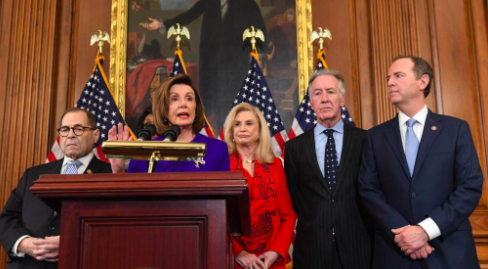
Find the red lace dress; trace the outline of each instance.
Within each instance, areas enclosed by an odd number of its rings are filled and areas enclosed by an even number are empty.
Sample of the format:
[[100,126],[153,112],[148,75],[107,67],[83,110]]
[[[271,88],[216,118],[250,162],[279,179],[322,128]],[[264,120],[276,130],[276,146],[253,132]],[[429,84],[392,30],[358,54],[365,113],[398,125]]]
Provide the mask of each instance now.
[[[242,171],[247,180],[249,188],[249,192],[251,219],[251,235],[248,237],[243,236],[233,237],[233,251],[234,257],[243,250],[258,256],[268,251],[275,251],[281,255],[270,268],[285,268],[286,264],[291,261],[288,251],[293,237],[296,218],[296,214],[293,209],[281,160],[275,158],[272,164],[261,164],[256,161],[254,164],[254,176],[251,176],[242,166],[242,162],[239,155],[235,153],[230,156],[230,163],[231,171]],[[240,266],[234,261],[234,268],[244,268]]]

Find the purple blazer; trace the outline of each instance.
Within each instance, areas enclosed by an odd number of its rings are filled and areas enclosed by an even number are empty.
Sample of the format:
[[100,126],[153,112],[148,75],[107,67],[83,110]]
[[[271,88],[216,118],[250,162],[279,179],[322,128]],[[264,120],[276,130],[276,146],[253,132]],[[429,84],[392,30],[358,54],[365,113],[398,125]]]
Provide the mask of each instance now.
[[[217,171],[230,171],[230,161],[227,146],[225,142],[212,138],[197,133],[195,137],[191,142],[194,143],[206,143],[206,154],[204,158],[205,164],[200,163],[198,169],[194,161],[157,161],[155,172],[194,172]],[[149,161],[143,160],[131,160],[128,167],[127,172],[132,173],[148,173]],[[162,140],[161,136],[153,140]]]

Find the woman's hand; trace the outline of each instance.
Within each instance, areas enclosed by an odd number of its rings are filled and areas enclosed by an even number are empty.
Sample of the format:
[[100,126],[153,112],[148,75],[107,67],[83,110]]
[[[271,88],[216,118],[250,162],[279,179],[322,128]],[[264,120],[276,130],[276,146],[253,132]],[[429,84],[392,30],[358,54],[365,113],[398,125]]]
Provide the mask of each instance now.
[[235,257],[235,261],[240,265],[246,269],[266,269],[269,267],[266,267],[263,261],[259,259],[256,255],[249,253],[243,250]]
[[259,256],[259,259],[264,259],[264,264],[266,269],[272,266],[280,255],[275,251],[268,251]]
[[[118,127],[115,125],[110,129],[108,133],[108,137],[107,141],[133,141],[133,137],[129,135],[129,127],[127,126],[124,127],[121,122],[120,124],[119,122]],[[115,173],[124,173],[125,171],[125,160],[120,158],[110,158],[109,160],[111,164],[112,172]]]

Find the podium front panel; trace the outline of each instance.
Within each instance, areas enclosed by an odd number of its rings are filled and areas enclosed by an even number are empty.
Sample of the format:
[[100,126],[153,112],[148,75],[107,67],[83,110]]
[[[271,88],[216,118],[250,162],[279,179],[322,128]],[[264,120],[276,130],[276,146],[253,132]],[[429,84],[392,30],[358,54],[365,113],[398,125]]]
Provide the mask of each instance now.
[[229,241],[226,221],[226,199],[188,200],[182,200],[174,199],[119,201],[102,200],[96,201],[63,201],[61,228],[61,246],[59,268],[100,269],[114,268],[121,269],[182,269],[229,268],[229,258],[221,254],[229,252]]

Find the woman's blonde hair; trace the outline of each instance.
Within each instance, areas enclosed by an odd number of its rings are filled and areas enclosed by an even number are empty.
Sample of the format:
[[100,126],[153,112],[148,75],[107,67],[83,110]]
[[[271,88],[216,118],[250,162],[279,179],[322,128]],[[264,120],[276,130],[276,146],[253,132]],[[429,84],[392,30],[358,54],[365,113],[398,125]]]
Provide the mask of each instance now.
[[233,128],[236,116],[241,112],[246,111],[251,111],[255,115],[258,120],[259,128],[259,132],[258,145],[255,153],[255,157],[259,162],[263,164],[265,163],[269,164],[273,163],[274,159],[274,154],[271,147],[271,138],[268,126],[266,121],[259,109],[247,103],[242,103],[233,107],[226,119],[224,125],[224,139],[228,146],[229,154],[234,154],[237,149],[236,144],[234,140],[233,133]]
[[181,75],[166,79],[156,90],[151,93],[154,118],[154,125],[156,126],[158,133],[162,134],[165,130],[169,128],[169,123],[163,119],[167,119],[169,107],[169,99],[170,91],[173,86],[177,84],[182,84],[191,87],[194,92],[196,105],[195,118],[192,127],[193,133],[198,133],[203,128],[204,120],[204,109],[202,101],[199,92],[193,87],[191,78],[186,75]]

